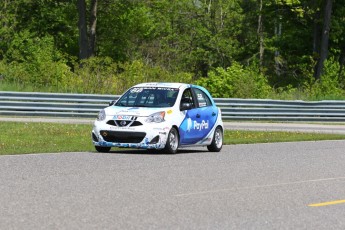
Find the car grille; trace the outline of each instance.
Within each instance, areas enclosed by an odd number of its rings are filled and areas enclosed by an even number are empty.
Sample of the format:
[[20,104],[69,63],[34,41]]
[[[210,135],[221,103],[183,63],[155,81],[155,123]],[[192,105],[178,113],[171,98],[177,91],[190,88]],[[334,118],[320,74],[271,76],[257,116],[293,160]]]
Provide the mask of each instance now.
[[144,132],[129,132],[115,131],[101,130],[100,133],[105,141],[109,142],[128,143],[139,143],[143,140],[146,135],[146,133]]
[[142,124],[141,122],[134,120],[110,120],[106,123],[109,125],[121,127],[124,127],[129,126],[127,127],[141,126]]

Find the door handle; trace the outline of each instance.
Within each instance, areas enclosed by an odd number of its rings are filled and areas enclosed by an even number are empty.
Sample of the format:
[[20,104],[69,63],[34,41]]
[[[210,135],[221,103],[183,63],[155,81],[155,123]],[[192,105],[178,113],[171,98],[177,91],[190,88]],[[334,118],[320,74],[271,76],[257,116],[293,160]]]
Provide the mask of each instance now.
[[215,116],[217,114],[214,112],[213,111],[212,116]]

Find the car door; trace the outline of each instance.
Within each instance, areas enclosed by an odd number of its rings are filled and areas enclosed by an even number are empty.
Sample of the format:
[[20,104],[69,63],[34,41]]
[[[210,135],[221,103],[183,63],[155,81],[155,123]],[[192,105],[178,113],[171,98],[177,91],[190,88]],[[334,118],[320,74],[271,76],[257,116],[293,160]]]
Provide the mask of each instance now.
[[[193,98],[193,93],[191,88],[186,88],[182,94],[182,97],[180,103],[181,116],[185,117],[184,118],[179,128],[180,138],[180,144],[183,145],[189,145],[194,143],[197,139],[194,135],[193,124],[194,122],[197,118],[197,109],[196,105],[195,98]],[[183,104],[189,104],[188,108],[183,108]]]
[[200,88],[193,88],[193,94],[195,98],[197,107],[196,114],[197,119],[196,120],[193,125],[194,131],[194,135],[198,138],[198,142],[202,140],[207,136],[214,126],[217,120],[218,113],[218,109],[213,105],[212,101],[205,91]]
[[[191,94],[190,99],[193,103],[193,107],[183,112],[185,113],[185,117],[180,127],[180,137],[181,145],[186,145],[195,144],[204,139],[208,134],[214,125],[216,121],[217,115],[217,109],[213,106],[212,102],[205,92],[200,89],[196,88],[191,88],[187,94],[187,96],[189,92]],[[181,102],[185,99],[182,97]]]

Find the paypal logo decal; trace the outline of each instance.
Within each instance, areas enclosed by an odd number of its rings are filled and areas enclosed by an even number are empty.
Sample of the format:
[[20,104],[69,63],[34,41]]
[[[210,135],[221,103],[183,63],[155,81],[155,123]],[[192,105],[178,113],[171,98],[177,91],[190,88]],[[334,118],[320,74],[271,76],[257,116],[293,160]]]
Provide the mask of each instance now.
[[203,119],[201,123],[199,123],[196,121],[193,122],[194,126],[194,129],[196,129],[200,131],[204,129],[208,129],[209,125],[209,121],[207,121],[209,120],[205,121]]
[[189,117],[187,120],[187,132],[190,132],[191,130],[192,129],[202,131],[200,130],[208,129],[209,127],[209,121],[207,120],[203,120],[200,122],[196,121],[192,121],[191,117],[190,119]]

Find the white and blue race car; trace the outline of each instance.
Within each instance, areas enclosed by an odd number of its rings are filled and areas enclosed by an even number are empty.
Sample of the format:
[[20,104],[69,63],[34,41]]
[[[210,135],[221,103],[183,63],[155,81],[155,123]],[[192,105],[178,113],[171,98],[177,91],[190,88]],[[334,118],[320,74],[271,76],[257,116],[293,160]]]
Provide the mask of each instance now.
[[93,144],[98,152],[108,152],[113,147],[136,148],[161,150],[167,153],[176,153],[178,148],[182,147],[199,146],[207,146],[209,151],[219,152],[222,148],[223,142],[223,124],[220,110],[216,105],[208,91],[204,88],[199,86],[189,84],[177,83],[143,83],[134,86],[126,91],[119,99],[108,107],[100,111],[94,125],[92,132],[92,138]]

